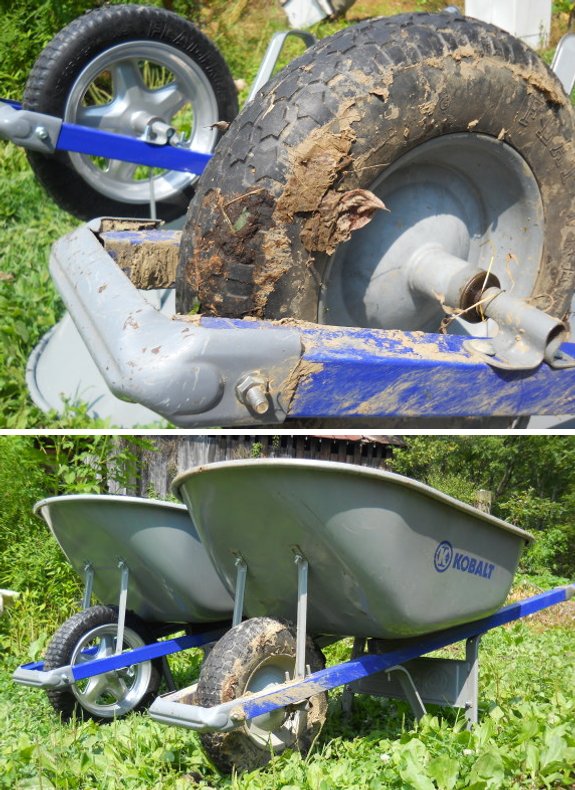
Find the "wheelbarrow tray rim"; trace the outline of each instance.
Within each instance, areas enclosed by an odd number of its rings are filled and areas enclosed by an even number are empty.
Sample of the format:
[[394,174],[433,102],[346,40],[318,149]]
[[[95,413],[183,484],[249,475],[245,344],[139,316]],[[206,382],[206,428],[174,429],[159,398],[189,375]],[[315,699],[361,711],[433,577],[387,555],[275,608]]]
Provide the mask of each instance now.
[[532,534],[518,527],[446,494],[426,484],[402,475],[384,470],[347,463],[329,461],[305,459],[275,458],[271,459],[247,459],[223,461],[200,465],[178,475],[174,480],[171,487],[172,491],[179,499],[183,499],[180,489],[185,480],[193,476],[225,469],[240,468],[272,467],[276,469],[286,469],[303,468],[314,469],[320,472],[340,472],[349,476],[357,476],[373,478],[399,485],[418,492],[486,522],[518,536],[528,543],[536,540]]
[[76,494],[69,494],[47,497],[36,502],[33,508],[33,513],[38,514],[45,507],[55,503],[60,503],[68,501],[89,501],[100,502],[104,501],[111,502],[131,503],[145,506],[158,507],[158,506],[180,511],[186,511],[185,505],[179,503],[156,499],[135,496],[87,493],[78,493]]

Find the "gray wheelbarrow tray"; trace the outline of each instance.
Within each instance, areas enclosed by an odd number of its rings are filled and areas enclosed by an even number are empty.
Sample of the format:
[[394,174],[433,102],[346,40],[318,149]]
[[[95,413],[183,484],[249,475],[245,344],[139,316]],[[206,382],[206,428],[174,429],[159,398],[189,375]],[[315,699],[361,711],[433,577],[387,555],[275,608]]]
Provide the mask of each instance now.
[[225,620],[231,616],[233,602],[217,575],[185,507],[179,504],[125,496],[91,495],[69,495],[44,499],[36,504],[35,511],[43,517],[73,568],[83,577],[88,566],[93,570],[93,592],[102,603],[117,601],[120,576],[119,564],[128,569],[127,608],[147,622],[200,624]]
[[230,592],[235,589],[238,566],[246,567],[243,613],[245,617],[267,616],[295,621],[298,595],[298,572],[294,559],[303,558],[308,562],[307,631],[313,635],[357,636],[393,639],[426,634],[485,617],[500,608],[510,589],[523,545],[533,539],[527,532],[408,478],[382,471],[346,464],[319,461],[266,459],[216,463],[191,469],[174,480],[173,488],[186,504],[207,551]]

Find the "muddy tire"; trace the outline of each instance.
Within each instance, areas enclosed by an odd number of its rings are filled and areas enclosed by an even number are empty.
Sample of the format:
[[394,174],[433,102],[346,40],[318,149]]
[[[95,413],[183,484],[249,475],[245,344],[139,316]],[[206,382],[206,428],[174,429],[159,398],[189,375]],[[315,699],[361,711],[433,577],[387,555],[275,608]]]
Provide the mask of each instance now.
[[[237,91],[226,63],[212,42],[190,22],[164,9],[134,5],[122,5],[95,9],[70,23],[44,49],[29,75],[23,98],[24,108],[60,117],[65,121],[132,136],[141,136],[146,118],[155,116],[188,133],[191,124],[190,148],[208,153],[213,150],[220,132],[210,126],[219,121],[231,121],[238,112]],[[28,152],[28,158],[37,178],[53,199],[65,210],[84,220],[97,216],[147,216],[150,193],[147,169],[113,160],[60,151],[50,156],[35,152]],[[183,215],[193,194],[197,177],[189,173],[154,170],[154,188],[158,217],[172,219]]]
[[[255,692],[272,683],[284,683],[286,671],[293,675],[296,642],[294,630],[288,626],[270,618],[251,618],[231,629],[217,642],[202,666],[196,696],[196,704],[209,707],[237,698],[249,691]],[[253,770],[266,764],[273,753],[278,754],[287,748],[297,749],[303,754],[307,753],[321,729],[327,713],[327,694],[319,694],[311,699],[307,708],[288,713],[281,709],[258,717],[230,732],[205,733],[200,736],[203,748],[217,768],[224,773]],[[324,668],[323,654],[308,640],[305,660],[312,672]]]
[[[157,695],[161,677],[161,661],[148,661],[133,665],[123,670],[113,671],[78,682],[68,688],[47,690],[47,695],[51,704],[64,722],[74,717],[105,723],[124,716],[133,711],[146,709]],[[47,649],[44,664],[46,670],[82,663],[82,651],[90,651],[90,658],[110,656],[114,654],[118,615],[117,610],[113,607],[97,605],[74,615],[65,622],[54,635]],[[152,638],[141,620],[127,612],[124,633],[124,649],[132,649],[151,642]]]
[[[529,47],[497,28],[455,14],[416,14],[364,21],[316,44],[273,79],[234,121],[208,167],[186,218],[177,281],[177,308],[183,314],[199,304],[203,313],[233,317],[294,318],[328,324],[411,330],[437,331],[444,314],[440,306],[411,293],[402,267],[421,243],[442,241],[446,250],[496,274],[506,290],[559,317],[567,310],[575,282],[575,193],[571,183],[575,172],[574,113],[557,79]],[[377,210],[368,225],[351,233],[346,201],[370,197],[354,190],[368,190],[384,202],[389,212]]]

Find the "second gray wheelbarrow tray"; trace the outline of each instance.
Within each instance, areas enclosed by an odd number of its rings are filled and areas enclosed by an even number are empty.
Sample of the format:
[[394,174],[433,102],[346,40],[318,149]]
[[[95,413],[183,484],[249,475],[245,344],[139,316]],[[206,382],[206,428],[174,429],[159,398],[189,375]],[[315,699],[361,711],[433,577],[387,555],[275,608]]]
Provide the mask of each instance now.
[[[85,581],[83,609],[64,623],[51,640],[44,661],[20,666],[13,675],[18,683],[46,688],[51,702],[64,719],[77,715],[105,721],[147,706],[157,693],[163,672],[170,688],[174,688],[165,656],[185,649],[207,644],[222,634],[231,619],[233,601],[214,570],[185,507],[179,504],[124,496],[88,495],[69,495],[49,498],[36,503],[35,512],[43,517],[73,568]],[[159,641],[154,640],[185,630],[185,636]],[[102,604],[90,606],[92,593]]]
[[[215,645],[203,665],[198,685],[157,699],[149,710],[154,719],[202,731],[202,743],[215,764],[224,771],[252,769],[289,746],[304,752],[311,746],[327,714],[326,690],[345,684],[351,692],[406,698],[419,717],[429,702],[464,708],[469,722],[477,720],[478,636],[487,629],[569,597],[574,588],[565,588],[498,611],[509,592],[523,546],[532,539],[527,532],[415,481],[387,472],[346,464],[300,460],[268,459],[217,463],[193,469],[177,478],[173,488],[186,504],[207,551],[226,586],[235,595],[234,626]],[[320,647],[349,635],[355,638],[352,660],[326,669]],[[423,654],[464,638],[467,642],[465,660],[420,658]]]

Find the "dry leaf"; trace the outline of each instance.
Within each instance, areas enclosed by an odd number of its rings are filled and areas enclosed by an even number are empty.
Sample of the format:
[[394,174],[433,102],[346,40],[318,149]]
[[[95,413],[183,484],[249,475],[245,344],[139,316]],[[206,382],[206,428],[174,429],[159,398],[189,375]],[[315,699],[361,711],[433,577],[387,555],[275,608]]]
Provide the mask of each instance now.
[[352,232],[366,225],[372,218],[375,212],[379,210],[387,210],[385,204],[373,193],[364,189],[355,189],[345,192],[338,192],[330,191],[324,197],[314,215],[307,220],[302,230],[301,239],[307,251],[318,251],[332,254],[340,243],[350,239]]

